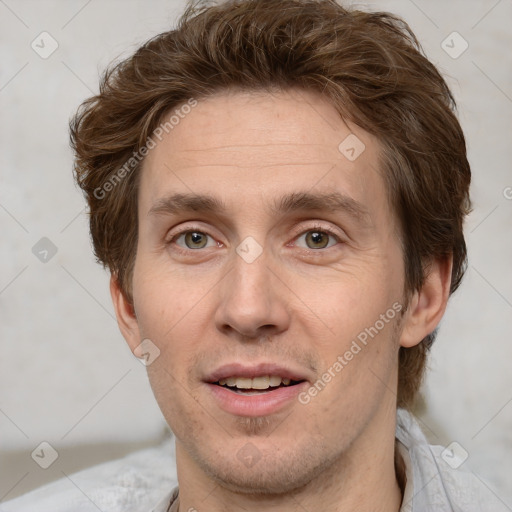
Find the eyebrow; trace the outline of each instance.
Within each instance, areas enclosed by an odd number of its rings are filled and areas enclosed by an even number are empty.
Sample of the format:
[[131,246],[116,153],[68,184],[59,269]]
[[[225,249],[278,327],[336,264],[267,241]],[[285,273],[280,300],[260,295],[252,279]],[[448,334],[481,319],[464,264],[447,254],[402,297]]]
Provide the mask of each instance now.
[[289,213],[299,211],[331,211],[336,213],[341,212],[347,213],[350,216],[359,221],[363,221],[370,217],[368,209],[363,205],[351,197],[338,192],[328,193],[293,192],[285,195],[278,199],[270,209],[275,213]]
[[209,195],[203,194],[186,194],[178,193],[158,199],[149,210],[148,216],[169,214],[169,215],[187,212],[221,213],[225,213],[227,209],[224,203],[219,199]]
[[[349,196],[337,192],[329,193],[314,193],[306,192],[293,192],[279,197],[270,204],[269,209],[274,214],[282,214],[303,211],[328,211],[336,213],[343,212],[360,222],[367,221],[370,215],[367,208]],[[217,214],[225,214],[228,209],[224,202],[218,198],[207,194],[177,193],[159,199],[154,203],[148,212],[148,216],[165,215],[173,215],[189,212],[195,212]]]

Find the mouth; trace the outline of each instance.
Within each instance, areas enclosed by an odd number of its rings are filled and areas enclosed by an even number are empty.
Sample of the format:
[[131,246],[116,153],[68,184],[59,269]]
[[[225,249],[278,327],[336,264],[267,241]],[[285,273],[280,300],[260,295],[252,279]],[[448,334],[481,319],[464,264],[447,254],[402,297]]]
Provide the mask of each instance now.
[[221,379],[212,383],[215,385],[220,386],[234,393],[241,394],[247,396],[266,394],[281,388],[286,388],[300,384],[305,380],[293,380],[287,377],[285,377],[270,375],[251,378],[247,377],[236,377],[234,376]]
[[264,363],[248,366],[236,363],[223,366],[212,373],[204,380],[213,403],[231,415],[251,417],[272,415],[285,408],[292,407],[294,403],[298,403],[297,395],[309,386],[307,375],[300,370],[295,370],[271,363]]

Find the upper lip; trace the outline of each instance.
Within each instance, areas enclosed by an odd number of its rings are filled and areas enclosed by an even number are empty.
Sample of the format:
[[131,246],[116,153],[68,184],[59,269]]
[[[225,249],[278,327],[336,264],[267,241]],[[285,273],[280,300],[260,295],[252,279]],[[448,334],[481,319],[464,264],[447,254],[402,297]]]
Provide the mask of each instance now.
[[230,363],[221,366],[207,375],[204,382],[213,383],[229,377],[239,377],[252,378],[264,376],[279,376],[283,378],[287,378],[293,381],[303,381],[308,379],[305,373],[279,364],[264,362],[256,365],[244,365],[240,363]]

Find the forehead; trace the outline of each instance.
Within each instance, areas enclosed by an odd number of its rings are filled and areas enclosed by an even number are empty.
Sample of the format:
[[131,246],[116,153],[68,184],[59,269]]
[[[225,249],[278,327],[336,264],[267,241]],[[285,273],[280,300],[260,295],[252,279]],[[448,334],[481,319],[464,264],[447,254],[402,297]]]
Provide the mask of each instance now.
[[376,208],[384,197],[384,184],[379,171],[379,144],[375,138],[360,128],[344,121],[332,105],[317,93],[299,90],[280,92],[226,92],[198,101],[196,106],[186,111],[148,154],[144,162],[139,193],[139,210],[144,215],[163,197],[175,192],[188,193],[217,194],[228,204],[238,202],[249,206],[252,199],[262,201],[288,193],[309,191],[324,194],[339,192],[360,202],[373,202]]

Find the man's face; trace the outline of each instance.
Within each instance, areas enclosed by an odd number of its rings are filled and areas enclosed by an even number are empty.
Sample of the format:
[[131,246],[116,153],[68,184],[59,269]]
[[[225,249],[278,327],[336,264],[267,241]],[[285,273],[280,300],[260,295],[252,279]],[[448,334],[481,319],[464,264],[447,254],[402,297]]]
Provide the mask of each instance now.
[[404,284],[402,254],[378,161],[379,143],[366,132],[342,121],[334,108],[317,94],[297,90],[284,93],[224,93],[199,102],[149,153],[142,172],[139,195],[139,236],[133,280],[133,296],[139,341],[148,337],[161,353],[147,368],[150,381],[161,410],[177,438],[178,469],[186,467],[189,474],[202,474],[240,492],[283,492],[297,488],[352,454],[367,454],[370,465],[372,444],[393,438],[399,338],[397,303],[401,303]]

